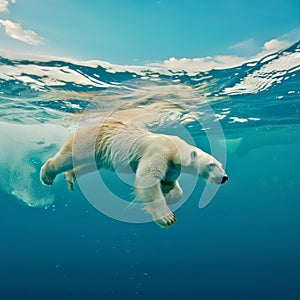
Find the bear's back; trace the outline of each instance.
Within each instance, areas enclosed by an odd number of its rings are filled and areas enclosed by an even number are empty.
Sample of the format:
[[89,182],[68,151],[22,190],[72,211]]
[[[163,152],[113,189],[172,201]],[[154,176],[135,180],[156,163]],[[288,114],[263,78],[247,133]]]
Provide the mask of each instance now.
[[143,150],[143,143],[139,141],[142,136],[152,134],[146,129],[136,124],[115,119],[105,119],[98,127],[95,149],[96,158],[104,168],[113,168],[117,166],[127,166],[134,161],[138,160],[142,154]]

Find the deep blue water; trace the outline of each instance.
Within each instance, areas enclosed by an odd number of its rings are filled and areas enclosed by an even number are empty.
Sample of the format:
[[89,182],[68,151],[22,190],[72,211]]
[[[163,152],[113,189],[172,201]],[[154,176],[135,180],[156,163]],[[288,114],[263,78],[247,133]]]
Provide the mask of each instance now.
[[[225,70],[195,73],[134,69],[113,70],[95,63],[79,63],[67,61],[15,60],[0,57],[0,200],[1,245],[0,250],[0,299],[158,299],[191,297],[205,299],[298,299],[300,295],[300,202],[300,98],[300,47],[298,42],[290,48],[260,61]],[[220,124],[225,137],[226,147],[226,170],[230,180],[220,187],[212,201],[201,210],[198,205],[205,185],[200,179],[185,203],[176,212],[177,224],[168,230],[161,229],[152,222],[139,224],[122,222],[109,218],[94,208],[76,185],[74,192],[69,192],[61,175],[50,188],[40,185],[38,176],[40,166],[53,155],[73,128],[74,118],[84,111],[108,111],[115,109],[152,107],[158,119],[146,123],[151,131],[177,134],[184,137],[186,132],[192,136],[195,144],[209,152],[212,147],[208,141],[222,142],[214,124]],[[104,172],[103,177],[106,185],[118,196],[126,198],[132,188],[121,181],[112,173]],[[181,179],[183,190],[187,192],[191,177],[183,175]]]

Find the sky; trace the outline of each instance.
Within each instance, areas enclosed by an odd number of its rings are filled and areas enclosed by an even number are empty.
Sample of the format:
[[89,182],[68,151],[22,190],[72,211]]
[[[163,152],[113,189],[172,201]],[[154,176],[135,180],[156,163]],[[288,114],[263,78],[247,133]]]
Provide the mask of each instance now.
[[178,66],[198,64],[223,64],[227,65],[284,48],[300,39],[300,0],[211,0],[207,1],[195,0],[44,0],[0,0],[0,53],[24,53],[74,58],[80,60],[100,60],[123,65],[149,65]]

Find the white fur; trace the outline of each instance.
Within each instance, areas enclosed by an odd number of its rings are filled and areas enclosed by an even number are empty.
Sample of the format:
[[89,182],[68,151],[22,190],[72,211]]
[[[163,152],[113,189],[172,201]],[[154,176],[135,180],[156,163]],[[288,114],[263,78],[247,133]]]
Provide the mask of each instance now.
[[129,122],[110,118],[104,120],[100,123],[80,129],[72,136],[66,142],[55,156],[47,161],[41,169],[41,181],[48,185],[52,184],[57,174],[64,173],[70,189],[73,191],[75,176],[80,176],[98,169],[103,168],[115,170],[132,166],[136,174],[134,189],[136,200],[144,203],[146,210],[150,213],[157,224],[163,227],[168,227],[176,222],[176,218],[167,205],[179,201],[183,192],[177,180],[181,171],[194,173],[209,182],[221,183],[223,176],[226,176],[221,164],[214,158],[200,149],[188,144],[178,137],[160,134],[154,134],[142,127]]

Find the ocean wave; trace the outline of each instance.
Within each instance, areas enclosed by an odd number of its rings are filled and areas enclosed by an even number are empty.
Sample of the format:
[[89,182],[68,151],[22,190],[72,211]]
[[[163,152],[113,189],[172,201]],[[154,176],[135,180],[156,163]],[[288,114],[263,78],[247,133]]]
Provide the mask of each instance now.
[[118,65],[96,60],[82,62],[70,59],[47,58],[29,59],[12,59],[0,57],[0,79],[2,94],[12,91],[22,91],[22,87],[29,87],[34,90],[41,91],[52,89],[62,89],[71,91],[86,90],[99,90],[117,86],[129,80],[153,81],[168,80],[172,82],[188,83],[193,86],[199,86],[200,82],[204,82],[207,86],[208,94],[211,92],[229,95],[256,93],[267,89],[278,83],[284,72],[291,74],[299,71],[300,56],[299,51],[300,43],[298,42],[289,48],[266,56],[259,60],[244,62],[242,58],[238,61],[225,60],[224,64],[212,64],[210,68],[203,71],[203,60],[190,60],[189,64],[183,63],[167,65],[127,66]]
[[253,70],[236,84],[233,86],[224,88],[220,94],[230,95],[253,94],[267,90],[280,84],[284,81],[290,79],[290,77],[295,77],[297,73],[300,69],[300,45],[299,43],[286,50],[266,57],[256,64],[254,70]]

